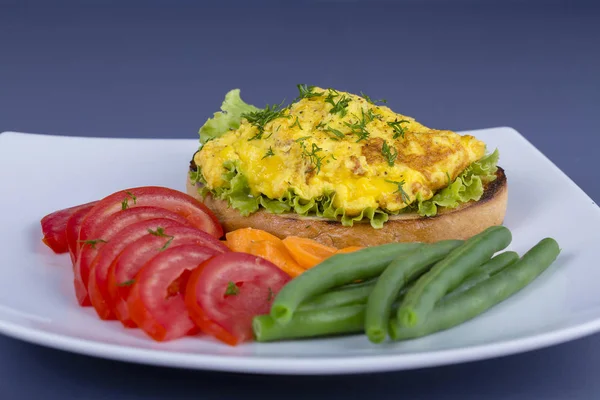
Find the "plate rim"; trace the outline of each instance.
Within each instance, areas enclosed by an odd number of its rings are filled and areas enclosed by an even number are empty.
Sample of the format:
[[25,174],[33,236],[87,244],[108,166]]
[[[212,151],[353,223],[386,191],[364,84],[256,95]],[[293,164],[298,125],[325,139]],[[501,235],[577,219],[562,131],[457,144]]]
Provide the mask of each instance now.
[[[532,335],[470,346],[438,350],[407,353],[364,355],[360,354],[346,357],[314,356],[303,358],[264,356],[225,355],[194,353],[156,349],[148,349],[75,337],[34,328],[5,319],[0,319],[0,333],[11,338],[71,353],[132,363],[176,368],[259,374],[298,375],[315,375],[354,374],[395,371],[448,365],[502,357],[536,350],[564,343],[591,335],[600,331],[600,316],[576,325]],[[564,176],[574,189],[591,201],[600,213],[600,207],[586,192],[545,154],[523,135],[514,128],[507,126],[495,127],[455,131],[462,134],[493,130],[506,130],[517,136],[529,150],[535,152],[551,165],[555,172]],[[92,137],[9,131],[2,131],[0,138],[8,136],[28,136],[42,138],[115,141],[189,141],[194,138],[156,138]]]

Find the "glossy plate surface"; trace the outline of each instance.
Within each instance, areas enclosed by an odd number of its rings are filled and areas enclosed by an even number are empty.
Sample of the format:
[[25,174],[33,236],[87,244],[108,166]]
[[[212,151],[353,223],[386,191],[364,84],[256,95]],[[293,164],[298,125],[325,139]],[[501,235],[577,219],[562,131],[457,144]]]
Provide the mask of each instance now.
[[567,341],[600,331],[600,298],[598,294],[600,247],[600,208],[550,161],[512,128],[496,128],[466,132],[486,141],[489,149],[500,148],[500,163],[508,176],[509,202],[505,223],[513,232],[512,249],[522,254],[544,237],[553,236],[563,250],[556,263],[525,289],[477,318],[453,329],[413,341],[373,345],[363,335],[265,344],[251,343],[233,348],[201,336],[164,343],[154,342],[137,330],[126,330],[117,322],[101,322],[92,309],[78,307],[72,287],[72,272],[68,255],[56,256],[41,243],[40,219],[52,211],[97,199],[122,188],[146,185],[161,185],[184,191],[189,160],[198,146],[197,140],[117,139],[63,137],[7,132],[0,135],[0,222],[0,253],[4,259],[0,266],[0,332],[19,339],[72,352],[131,362],[187,368],[274,374],[339,374],[408,369],[462,362],[518,353]]

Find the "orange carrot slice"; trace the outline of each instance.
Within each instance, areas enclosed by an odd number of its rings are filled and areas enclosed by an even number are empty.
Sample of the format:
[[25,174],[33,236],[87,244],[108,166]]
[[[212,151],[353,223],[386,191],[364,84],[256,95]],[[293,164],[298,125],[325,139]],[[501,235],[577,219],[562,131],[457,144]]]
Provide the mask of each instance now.
[[263,258],[271,262],[293,278],[303,273],[306,270],[297,264],[279,238],[277,241],[267,240],[261,240],[252,242],[249,247],[248,251],[249,253]]
[[311,268],[331,256],[335,254],[337,249],[322,244],[311,239],[294,236],[289,236],[282,240],[283,243],[296,262],[303,268]]
[[340,254],[349,253],[359,250],[363,249],[365,247],[357,246],[350,246],[343,248],[336,251],[336,254]]
[[282,240],[277,237],[263,230],[251,228],[242,228],[226,233],[227,246],[233,251],[250,253],[250,247],[253,242],[262,241],[271,241],[276,242]]

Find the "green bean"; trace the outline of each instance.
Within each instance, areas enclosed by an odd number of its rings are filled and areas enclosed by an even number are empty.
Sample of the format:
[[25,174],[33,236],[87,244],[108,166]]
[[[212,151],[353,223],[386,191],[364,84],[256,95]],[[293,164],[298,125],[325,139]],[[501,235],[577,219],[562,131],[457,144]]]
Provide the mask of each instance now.
[[493,226],[470,238],[440,261],[433,266],[430,271],[423,275],[406,295],[397,313],[398,322],[403,326],[414,326],[424,322],[438,301],[446,294],[460,285],[466,277],[491,258],[493,254],[505,248],[510,244],[512,237],[510,230],[503,226]]
[[514,263],[519,259],[519,255],[513,251],[508,251],[499,254],[483,265],[472,274],[467,277],[458,287],[447,294],[439,302],[445,301],[457,295],[486,280],[506,267]]
[[318,295],[305,301],[300,304],[297,310],[302,311],[335,307],[343,306],[347,305],[364,304],[366,303],[369,295],[372,291],[375,285],[375,282],[370,282],[369,284],[359,285],[355,287],[343,288]]
[[433,264],[447,256],[449,252],[461,245],[464,241],[456,240],[446,240],[422,247],[405,255],[399,257],[392,261],[379,277],[368,298],[365,320],[365,332],[371,342],[376,343],[382,342],[387,336],[387,331],[392,305],[401,289],[415,276],[423,273]]
[[285,324],[280,324],[270,315],[260,315],[253,318],[252,325],[255,338],[258,342],[262,342],[287,339],[292,339],[343,334],[357,333],[363,331],[365,309],[365,305],[352,305],[348,306],[313,310],[307,311],[297,311],[294,315],[292,319]]
[[475,317],[508,298],[528,285],[549,267],[556,259],[561,252],[557,242],[551,238],[545,238],[524,254],[522,258],[486,280],[442,303],[437,305],[424,323],[413,327],[407,327],[400,325],[398,320],[391,320],[390,325],[390,335],[393,340],[401,340],[417,338],[454,327]]
[[[376,282],[376,278],[363,283],[347,285],[343,286],[338,289],[318,295],[303,302],[299,306],[297,311],[304,311],[360,304],[366,304]],[[406,292],[415,282],[415,280],[421,275],[417,274],[410,278],[407,285],[401,289],[396,298],[398,302]]]
[[[289,323],[284,325],[276,323],[270,315],[262,315],[254,318],[253,327],[259,341],[270,341],[341,334],[350,334],[364,331],[366,305],[347,305],[342,307],[302,310],[298,309]],[[424,326],[415,328],[402,328],[394,327],[395,321],[390,323],[390,335],[396,338],[401,338],[401,335],[406,335],[405,339],[409,339],[411,332],[416,335],[416,329],[421,329],[421,334],[413,337],[423,336],[426,328],[430,329],[429,333],[433,333],[438,330],[442,330],[440,320],[446,312],[456,313],[477,306],[471,305],[471,300],[467,301],[464,294],[457,298],[447,303],[456,304],[449,309],[445,300],[450,294],[442,299],[436,306],[431,317]],[[490,291],[490,284],[486,281],[482,289],[478,284],[477,291],[482,297],[486,297]],[[397,299],[401,299],[406,290],[410,288],[409,284],[399,292]],[[530,260],[532,256],[530,254],[523,258],[524,261]],[[392,316],[398,304],[394,303],[392,307]],[[455,321],[450,327],[458,325],[461,321]],[[510,267],[519,270],[524,266],[514,266]],[[529,253],[535,253],[540,250],[534,249]],[[550,264],[553,260],[541,261]],[[543,265],[538,265],[538,268],[545,269]],[[461,288],[456,288],[452,293],[456,292]],[[481,267],[486,268],[486,263]]]
[[351,283],[357,280],[364,280],[378,276],[392,260],[405,253],[421,247],[423,243],[392,243],[363,249],[351,253],[334,255],[308,270],[285,285],[276,296],[271,307],[270,314],[279,324],[289,322],[299,305],[305,300],[322,293],[332,288]]

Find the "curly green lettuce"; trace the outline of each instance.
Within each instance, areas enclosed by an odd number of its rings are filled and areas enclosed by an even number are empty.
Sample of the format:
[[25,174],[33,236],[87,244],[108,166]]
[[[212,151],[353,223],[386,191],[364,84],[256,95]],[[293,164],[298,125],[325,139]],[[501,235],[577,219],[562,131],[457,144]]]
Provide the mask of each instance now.
[[213,113],[213,117],[208,119],[203,126],[199,129],[200,141],[203,144],[210,140],[219,137],[229,130],[239,128],[243,114],[258,111],[258,108],[243,101],[240,96],[240,89],[233,89],[227,93],[221,107],[221,111]]
[[461,204],[471,201],[479,201],[484,192],[484,184],[492,181],[496,179],[497,165],[499,158],[499,153],[497,149],[494,152],[474,162],[470,165],[451,183],[445,188],[437,192],[431,199],[424,201],[418,201],[418,213],[422,216],[426,216],[431,217],[437,215],[438,207],[455,208]]

